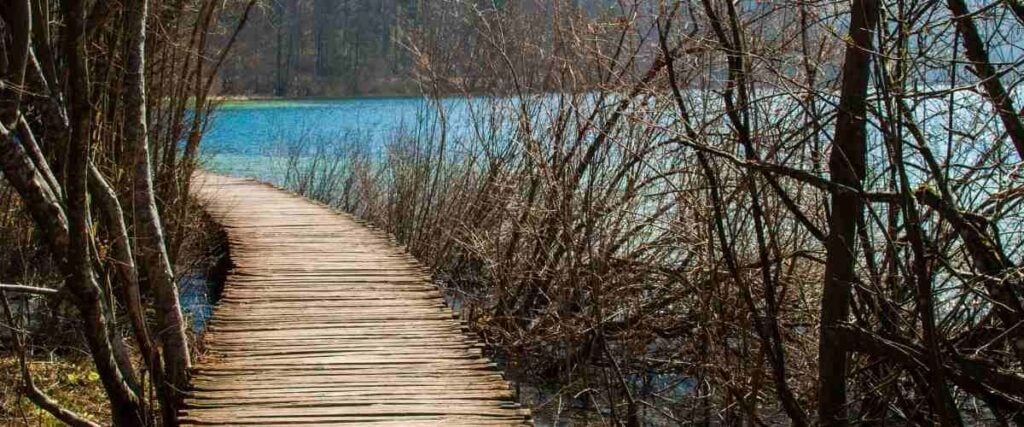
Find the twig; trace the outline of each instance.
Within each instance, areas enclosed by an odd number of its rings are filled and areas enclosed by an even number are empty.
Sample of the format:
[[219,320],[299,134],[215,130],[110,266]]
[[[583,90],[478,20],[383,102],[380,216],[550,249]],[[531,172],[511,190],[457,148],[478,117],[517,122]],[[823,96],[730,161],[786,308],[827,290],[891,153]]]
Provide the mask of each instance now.
[[56,295],[59,291],[55,289],[37,287],[14,284],[4,284],[0,283],[0,289],[5,291],[26,293],[42,295]]

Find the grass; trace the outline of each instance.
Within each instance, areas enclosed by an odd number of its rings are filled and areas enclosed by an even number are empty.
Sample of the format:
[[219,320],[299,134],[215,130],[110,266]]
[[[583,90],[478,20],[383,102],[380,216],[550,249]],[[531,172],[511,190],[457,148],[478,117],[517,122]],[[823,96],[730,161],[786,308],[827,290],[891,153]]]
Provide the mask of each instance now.
[[[109,425],[110,415],[107,400],[97,374],[89,358],[69,358],[57,356],[47,362],[39,360],[31,362],[32,375],[37,386],[65,407],[102,425]],[[20,375],[17,356],[3,355],[0,359],[0,378],[5,378],[0,383],[0,425],[23,426],[59,426],[63,424],[22,396],[20,389]]]

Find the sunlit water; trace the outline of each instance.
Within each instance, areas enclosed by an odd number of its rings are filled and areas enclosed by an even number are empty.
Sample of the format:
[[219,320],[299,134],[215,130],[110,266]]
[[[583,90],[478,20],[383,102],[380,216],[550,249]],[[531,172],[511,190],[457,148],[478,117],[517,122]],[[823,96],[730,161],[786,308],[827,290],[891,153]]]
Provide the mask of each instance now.
[[[273,154],[283,146],[304,142],[314,144],[329,141],[355,140],[372,148],[379,147],[398,134],[420,126],[424,123],[435,118],[436,102],[420,97],[382,97],[378,98],[357,98],[322,100],[285,100],[229,102],[219,106],[213,115],[202,142],[202,151],[206,160],[206,167],[216,172],[273,181]],[[449,98],[441,102],[445,109],[457,111],[466,101],[459,98]]]

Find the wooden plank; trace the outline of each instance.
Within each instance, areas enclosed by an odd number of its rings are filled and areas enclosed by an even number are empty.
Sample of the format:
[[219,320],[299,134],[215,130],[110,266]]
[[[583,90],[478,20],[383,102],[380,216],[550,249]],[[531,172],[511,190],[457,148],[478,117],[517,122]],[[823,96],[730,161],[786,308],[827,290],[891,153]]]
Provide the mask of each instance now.
[[483,345],[465,333],[465,328],[444,304],[443,296],[429,278],[429,272],[384,233],[322,205],[255,181],[201,173],[194,179],[210,215],[226,228],[234,269],[226,282],[222,300],[216,308],[205,339],[206,352],[195,368],[192,389],[182,412],[185,425],[466,425],[522,425],[531,423],[530,412],[517,406],[508,384],[481,352]]

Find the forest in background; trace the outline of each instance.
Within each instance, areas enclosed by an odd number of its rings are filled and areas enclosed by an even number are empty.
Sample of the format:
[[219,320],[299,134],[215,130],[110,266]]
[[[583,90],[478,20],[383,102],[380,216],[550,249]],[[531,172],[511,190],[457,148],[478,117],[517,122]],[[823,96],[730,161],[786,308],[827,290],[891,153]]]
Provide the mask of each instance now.
[[[410,50],[409,41],[422,35],[442,36],[451,40],[468,40],[477,17],[458,2],[418,0],[268,0],[254,11],[246,28],[239,34],[234,54],[226,60],[219,75],[219,89],[222,95],[249,97],[336,97],[340,96],[420,94],[424,92],[420,86],[425,76],[416,75],[419,69],[415,55]],[[551,22],[554,3],[526,1],[478,1],[473,6],[478,9],[502,9],[513,19],[534,31],[551,34]],[[453,92],[465,82],[473,86],[485,85],[489,76],[464,54],[473,47],[449,45],[452,50],[445,58],[435,57],[434,61],[449,61],[447,78],[460,80],[443,83]],[[594,16],[618,16],[619,11],[616,0],[575,0],[579,12]]]

